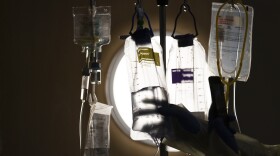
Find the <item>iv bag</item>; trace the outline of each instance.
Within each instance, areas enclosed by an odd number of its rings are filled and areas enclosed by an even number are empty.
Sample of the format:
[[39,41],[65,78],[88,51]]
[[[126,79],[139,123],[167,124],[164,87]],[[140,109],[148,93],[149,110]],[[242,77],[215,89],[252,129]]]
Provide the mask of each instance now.
[[109,156],[110,140],[110,132],[109,134],[110,126],[109,128],[110,122],[110,117],[112,108],[113,107],[108,105],[97,102],[93,108],[92,106],[89,122],[86,138],[86,142],[85,147],[84,156]]
[[84,46],[91,46],[94,41],[92,25],[92,17],[93,9],[91,9],[88,7],[74,7],[72,8],[73,14],[73,19],[74,37],[74,43],[77,44]]
[[[155,40],[155,36],[151,38],[151,43],[140,45],[136,45],[135,41],[130,37],[128,37],[125,42],[125,46],[124,50],[127,61],[128,73],[131,95],[132,93],[132,101],[133,123],[131,133],[130,135],[132,139],[137,140],[151,140],[151,137],[163,137],[164,131],[164,117],[157,112],[157,108],[161,106],[162,103],[154,103],[150,101],[158,101],[167,102],[166,83],[165,78],[163,61],[162,54],[162,49],[159,43]],[[150,102],[146,102],[148,99]]]
[[[224,5],[219,14],[218,21],[218,31],[219,35],[218,37],[219,41],[220,57],[220,64],[222,76],[228,78],[235,78],[238,70],[241,59],[242,50],[243,46],[246,23],[246,16],[245,12],[243,8],[240,4],[234,4],[234,6],[228,3]],[[217,3],[213,2],[212,5],[212,9],[211,26],[209,42],[208,57],[208,61],[209,67],[211,71],[215,76],[219,76],[217,65],[217,59],[216,36],[216,18],[218,10],[221,7],[222,3]],[[251,63],[251,58],[252,36],[252,31],[254,11],[252,7],[246,6],[248,13],[248,27],[247,38],[245,42],[245,47],[243,63],[240,74],[238,78],[239,81],[247,81],[250,73]]]
[[97,7],[93,6],[93,8],[85,7],[73,7],[73,11],[74,29],[74,42],[75,44],[79,44],[83,46],[88,46],[93,44],[98,48],[98,52],[102,52],[100,48],[104,45],[109,44],[111,39],[111,7],[109,6],[99,6]]
[[208,82],[209,73],[209,69],[206,60],[205,51],[199,41],[195,38],[191,37],[191,41],[194,44],[186,45],[182,46],[180,40],[174,39],[173,40],[169,53],[167,65],[167,70],[166,74],[168,97],[169,103],[178,105],[181,104],[191,112],[195,116],[202,119],[207,119],[208,111],[210,107],[211,103],[210,88]]
[[[110,43],[111,37],[110,31],[111,29],[111,7],[109,6],[97,6],[99,7],[95,7],[95,11],[96,11],[93,17],[93,27],[95,43],[98,48],[101,48],[101,46],[105,45]],[[101,52],[101,50],[98,51]]]

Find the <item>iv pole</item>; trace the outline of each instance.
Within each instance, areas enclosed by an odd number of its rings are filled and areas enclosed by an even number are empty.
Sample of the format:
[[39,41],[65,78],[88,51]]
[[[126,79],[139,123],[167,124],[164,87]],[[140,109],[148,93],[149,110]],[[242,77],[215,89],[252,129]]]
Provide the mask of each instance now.
[[168,0],[157,0],[157,4],[159,8],[159,12],[160,28],[160,42],[163,52],[163,56],[164,66],[165,72],[166,70],[166,6],[168,6]]
[[[160,28],[160,42],[163,52],[164,69],[166,73],[166,6],[168,6],[168,0],[157,0],[157,4],[159,8],[159,12]],[[166,149],[166,145],[165,145],[162,143],[160,143],[160,156],[168,156],[168,153]]]

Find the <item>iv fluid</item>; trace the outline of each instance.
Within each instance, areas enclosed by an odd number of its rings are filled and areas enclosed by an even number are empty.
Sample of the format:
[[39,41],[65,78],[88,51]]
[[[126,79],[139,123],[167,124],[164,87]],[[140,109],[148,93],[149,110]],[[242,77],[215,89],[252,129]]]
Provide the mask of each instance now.
[[109,121],[108,121],[110,117],[108,115],[104,115],[94,114],[91,122],[92,122],[87,136],[87,141],[85,149],[84,156],[109,156],[109,134],[109,130],[107,125],[109,124]]
[[[98,7],[93,7],[93,9],[91,9],[87,7],[74,7],[73,9],[74,31],[74,43],[86,46],[94,44],[99,48],[103,45],[109,44],[111,38],[110,34],[111,24],[111,7],[109,6],[100,6]],[[100,49],[99,52],[101,52]]]
[[84,156],[109,156],[110,140],[110,134],[109,132],[110,128],[109,123],[110,125],[110,117],[112,106],[109,106],[98,102],[95,104],[95,108],[92,108],[87,132],[85,149]]
[[[222,76],[228,78],[235,78],[236,75],[239,68],[239,64],[241,60],[241,57],[244,39],[246,19],[246,15],[244,9],[240,4],[235,4],[233,8],[231,4],[225,4],[221,10],[219,15],[218,24],[219,41],[220,57],[220,64]],[[208,59],[208,63],[211,71],[215,76],[219,76],[217,67],[217,63],[216,34],[216,18],[218,10],[221,7],[222,3],[213,3],[212,7],[211,28],[209,42]],[[248,27],[247,38],[245,42],[245,47],[243,63],[240,74],[238,78],[239,81],[247,81],[250,73],[251,63],[252,34],[253,16],[254,12],[252,7],[247,6],[246,8],[248,11]]]
[[[111,27],[111,7],[109,6],[98,6],[100,7],[96,7],[96,12],[94,17],[93,18],[93,26],[95,42],[97,47],[101,47],[103,45],[109,44],[111,39],[110,31]],[[100,50],[99,52],[101,52]]]
[[192,46],[178,47],[178,41],[174,39],[169,54],[167,65],[167,82],[169,99],[169,103],[176,104],[181,104],[196,116],[202,119],[206,119],[210,105],[211,105],[210,92],[209,84],[207,83],[207,79],[209,75],[208,69],[206,61],[204,48],[202,46],[195,37]]
[[74,24],[73,22],[74,32],[74,43],[77,44],[84,46],[88,46],[94,43],[93,33],[92,24],[92,11],[90,8],[86,7],[73,7],[73,18]]

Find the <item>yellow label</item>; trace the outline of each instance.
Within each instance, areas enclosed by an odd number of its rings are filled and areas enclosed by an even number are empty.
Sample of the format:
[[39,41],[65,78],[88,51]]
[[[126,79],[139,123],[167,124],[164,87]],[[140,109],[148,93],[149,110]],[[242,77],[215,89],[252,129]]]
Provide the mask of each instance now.
[[138,58],[139,62],[143,61],[147,61],[154,62],[156,66],[160,66],[160,64],[159,53],[155,53],[154,54],[153,49],[145,47],[141,47],[137,49]]
[[160,62],[159,53],[154,52],[154,56],[155,64],[156,66],[160,66]]

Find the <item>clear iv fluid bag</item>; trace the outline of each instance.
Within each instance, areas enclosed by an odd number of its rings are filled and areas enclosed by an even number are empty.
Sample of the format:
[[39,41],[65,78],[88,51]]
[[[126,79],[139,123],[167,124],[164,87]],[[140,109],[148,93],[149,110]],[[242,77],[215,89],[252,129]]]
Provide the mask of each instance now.
[[110,34],[111,26],[111,7],[109,6],[98,6],[100,7],[95,7],[96,13],[95,11],[95,15],[93,17],[93,29],[94,33],[95,43],[97,47],[101,47],[103,45],[109,44],[111,39],[111,32]]
[[97,102],[95,105],[94,109],[91,109],[91,111],[88,128],[87,131],[85,148],[84,152],[84,156],[109,156],[110,140],[110,132],[109,134],[110,129],[109,124],[110,126],[110,118],[112,106],[111,106]]
[[[79,44],[85,46],[95,44],[96,47],[99,48],[103,45],[109,44],[111,39],[111,32],[110,34],[111,26],[111,7],[109,6],[99,6],[91,8],[87,7],[74,7],[73,9],[74,31],[74,42],[75,44]],[[101,52],[101,50],[98,51]]]
[[205,51],[201,44],[198,41],[195,37],[192,45],[184,47],[178,47],[178,40],[174,39],[170,50],[167,65],[167,71],[166,73],[168,96],[169,103],[180,105],[181,104],[196,116],[202,119],[207,119],[208,111],[211,104],[210,89],[209,85],[207,80],[209,76],[209,70],[206,61]]
[[[234,8],[231,4],[225,4],[221,10],[219,14],[218,23],[218,34],[220,54],[220,64],[222,76],[226,78],[235,78],[240,64],[245,32],[246,24],[246,16],[244,8],[239,4],[234,4]],[[210,34],[209,42],[208,59],[208,63],[211,71],[215,76],[219,76],[217,65],[217,61],[216,34],[216,18],[218,10],[221,7],[222,3],[215,3],[215,1],[212,5],[211,27]],[[245,47],[243,63],[240,74],[238,78],[239,81],[247,81],[250,73],[251,63],[251,58],[252,36],[252,31],[254,11],[252,7],[246,6],[248,13],[248,27],[247,38],[245,42]]]
[[92,21],[92,9],[91,9],[88,7],[74,7],[72,8],[73,14],[73,19],[74,37],[74,43],[80,45],[85,46],[89,46],[93,44],[94,42],[93,34]]

